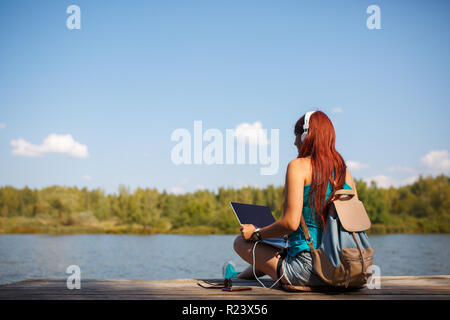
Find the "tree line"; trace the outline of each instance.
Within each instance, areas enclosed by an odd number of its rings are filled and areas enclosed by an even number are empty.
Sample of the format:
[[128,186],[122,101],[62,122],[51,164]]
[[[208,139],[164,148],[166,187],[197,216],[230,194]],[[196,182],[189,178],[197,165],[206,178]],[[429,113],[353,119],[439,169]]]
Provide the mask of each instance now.
[[[237,189],[220,187],[217,191],[203,190],[177,195],[152,188],[138,188],[133,191],[121,184],[117,193],[108,194],[102,189],[89,190],[85,188],[58,186],[52,186],[39,189],[31,189],[27,187],[20,189],[9,186],[0,187],[0,233],[15,233],[40,232],[61,233],[70,232],[155,233],[219,233],[230,234],[239,232],[239,225],[229,204],[232,201],[265,205],[269,207],[276,218],[282,217],[283,187],[270,185],[264,188],[246,187]],[[409,185],[399,187],[379,188],[374,181],[370,185],[361,179],[354,179],[359,198],[364,204],[372,223],[371,233],[450,233],[450,177],[442,174],[436,177],[420,177],[417,181]]]

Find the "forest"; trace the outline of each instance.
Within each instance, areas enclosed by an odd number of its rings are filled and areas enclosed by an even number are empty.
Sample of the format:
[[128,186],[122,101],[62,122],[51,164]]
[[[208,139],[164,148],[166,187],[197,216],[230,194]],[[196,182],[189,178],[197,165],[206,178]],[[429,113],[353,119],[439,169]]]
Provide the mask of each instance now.
[[[38,233],[59,234],[82,233],[149,234],[164,233],[187,234],[238,234],[239,225],[229,203],[231,201],[250,203],[269,206],[276,218],[282,217],[283,195],[283,186],[270,185],[264,188],[246,187],[237,189],[220,187],[216,191],[204,190],[178,195],[149,188],[138,188],[133,191],[121,184],[117,193],[106,194],[104,190],[62,186],[51,186],[40,189],[31,189],[27,187],[20,189],[9,186],[0,187],[0,233]],[[417,181],[409,185],[399,187],[379,188],[374,181],[369,185],[361,179],[355,179],[358,195],[370,217],[372,224],[369,234],[401,233],[450,233],[450,177],[442,174],[435,177],[420,177]]]

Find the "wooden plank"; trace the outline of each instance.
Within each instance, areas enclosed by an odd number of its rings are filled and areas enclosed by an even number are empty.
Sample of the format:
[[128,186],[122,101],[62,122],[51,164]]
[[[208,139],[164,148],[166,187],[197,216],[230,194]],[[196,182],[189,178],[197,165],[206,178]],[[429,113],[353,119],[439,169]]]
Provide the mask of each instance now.
[[[11,283],[0,286],[0,299],[48,299],[52,300],[71,299],[167,299],[184,299],[188,300],[221,299],[251,300],[256,299],[284,299],[288,300],[296,299],[421,299],[450,299],[450,275],[434,276],[381,277],[381,289],[364,288],[360,290],[348,292],[305,292],[297,293],[287,292],[280,289],[264,289],[257,281],[233,280],[233,286],[249,286],[253,289],[249,291],[227,292],[217,289],[207,289],[200,287],[197,283],[205,280],[199,279],[181,279],[165,281],[125,280],[99,280],[91,279],[81,280],[81,290],[68,290],[64,279],[34,279]],[[221,283],[222,279],[211,279],[206,281]],[[265,286],[270,286],[273,282],[269,280],[264,280]]]

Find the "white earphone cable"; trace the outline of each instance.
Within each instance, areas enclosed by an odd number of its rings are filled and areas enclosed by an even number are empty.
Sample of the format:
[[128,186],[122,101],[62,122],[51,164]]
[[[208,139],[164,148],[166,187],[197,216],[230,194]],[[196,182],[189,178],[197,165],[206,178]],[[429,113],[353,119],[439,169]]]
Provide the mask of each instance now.
[[[256,268],[255,253],[256,245],[261,241],[256,241],[253,247],[252,253],[253,269],[253,273],[256,280],[265,288],[267,288],[264,284],[264,283],[260,281],[258,277],[256,275]],[[281,279],[284,275],[284,269],[283,272],[281,276],[268,288],[271,289],[281,280]]]

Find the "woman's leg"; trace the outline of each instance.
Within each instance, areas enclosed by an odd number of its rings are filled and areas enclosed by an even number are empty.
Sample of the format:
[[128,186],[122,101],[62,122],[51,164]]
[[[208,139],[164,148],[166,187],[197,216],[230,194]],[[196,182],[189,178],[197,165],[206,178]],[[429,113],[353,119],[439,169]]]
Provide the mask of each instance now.
[[[263,243],[258,243],[255,250],[255,261],[256,259],[255,269],[261,274],[266,274],[270,276],[274,281],[278,280],[277,269],[278,260],[281,258],[277,249],[271,246],[267,245]],[[235,239],[234,244],[234,248],[237,254],[244,260],[253,266],[253,250],[254,242],[247,241],[243,239],[241,235]],[[283,276],[282,282],[286,283]],[[248,270],[250,269],[246,269],[246,273],[248,274]],[[254,274],[250,268],[252,276]]]
[[[251,280],[255,279],[255,277],[253,273],[253,268],[252,266],[248,266],[244,271],[240,272],[237,276],[237,278],[249,280]],[[261,277],[265,275],[264,273],[256,269],[255,268],[256,275],[257,277]]]

